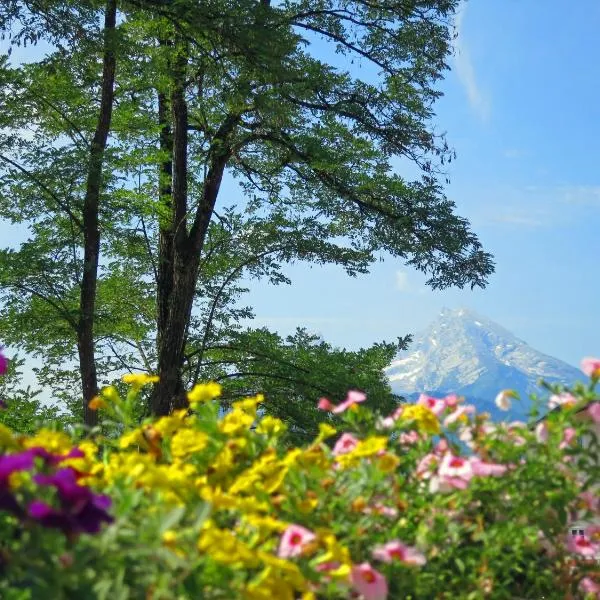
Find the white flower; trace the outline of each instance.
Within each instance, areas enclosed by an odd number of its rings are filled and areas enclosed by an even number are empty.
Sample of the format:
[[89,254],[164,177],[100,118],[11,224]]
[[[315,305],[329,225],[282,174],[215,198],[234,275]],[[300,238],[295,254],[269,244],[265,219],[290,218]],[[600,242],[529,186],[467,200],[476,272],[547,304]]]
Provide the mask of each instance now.
[[495,402],[498,407],[502,410],[506,411],[510,410],[512,402],[511,403],[511,398],[519,398],[518,394],[513,390],[502,390],[496,397]]

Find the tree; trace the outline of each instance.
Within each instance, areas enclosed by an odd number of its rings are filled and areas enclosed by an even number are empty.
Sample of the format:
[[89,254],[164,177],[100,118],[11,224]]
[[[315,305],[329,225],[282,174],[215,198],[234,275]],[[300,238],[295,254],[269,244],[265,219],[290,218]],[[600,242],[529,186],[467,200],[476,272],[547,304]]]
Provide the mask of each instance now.
[[[341,265],[352,276],[366,271],[370,263],[385,252],[429,274],[430,286],[484,286],[493,269],[491,258],[445,196],[439,179],[453,152],[429,125],[438,93],[434,86],[447,66],[455,1],[367,2],[284,2],[271,7],[268,2],[206,3],[201,12],[191,0],[176,3],[138,0],[124,3],[119,31],[128,41],[120,45],[109,149],[103,154],[104,192],[98,205],[101,255],[94,321],[95,361],[104,378],[114,369],[145,368],[159,373],[160,381],[150,398],[152,412],[163,414],[185,402],[184,389],[199,378],[210,376],[217,360],[244,374],[261,349],[254,344],[268,334],[242,333],[236,323],[252,312],[238,306],[242,276],[267,277],[275,283],[287,282],[280,266],[298,260]],[[83,235],[72,226],[83,215],[84,143],[96,127],[95,91],[100,89],[101,76],[83,34],[36,65],[2,70],[6,104],[0,148],[26,172],[5,161],[1,176],[0,215],[14,221],[27,220],[35,235],[18,250],[4,251],[0,265],[0,286],[5,302],[3,331],[8,342],[30,349],[52,347],[55,362],[64,362],[82,314]],[[319,354],[318,345],[299,338],[273,343],[270,370],[295,347]],[[221,185],[225,177],[236,177],[245,194],[242,202],[223,197]],[[409,161],[421,169],[421,178],[409,182],[395,172]],[[36,115],[33,142],[19,127]],[[246,374],[239,387],[268,382]],[[242,354],[232,347],[240,341],[248,345]],[[323,48],[336,49],[335,60]]]

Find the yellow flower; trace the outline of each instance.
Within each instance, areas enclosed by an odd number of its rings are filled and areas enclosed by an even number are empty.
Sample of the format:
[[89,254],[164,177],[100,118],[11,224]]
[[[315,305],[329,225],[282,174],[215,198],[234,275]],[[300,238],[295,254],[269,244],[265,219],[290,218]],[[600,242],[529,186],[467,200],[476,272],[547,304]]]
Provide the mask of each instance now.
[[243,593],[244,600],[294,600],[294,588],[286,581],[276,575],[273,568],[267,566],[259,575],[255,580],[248,584]]
[[217,562],[228,565],[237,564],[253,567],[258,563],[256,554],[248,545],[234,535],[231,531],[216,528],[213,523],[209,521],[205,524],[198,543],[198,548],[201,553],[205,553]]
[[16,441],[11,430],[7,427],[4,424],[0,423],[0,447],[9,448],[13,448],[17,446]]
[[310,497],[302,500],[299,502],[297,507],[299,512],[303,514],[307,514],[313,511],[318,505],[318,499],[314,497]]
[[400,416],[401,420],[413,420],[415,421],[420,432],[432,434],[440,434],[440,424],[436,415],[429,409],[422,405],[410,404],[404,406]]
[[117,390],[114,386],[107,386],[102,389],[100,395],[104,399],[110,402],[119,402],[120,398],[119,394]]
[[383,436],[373,436],[360,441],[359,442],[352,452],[354,454],[359,457],[367,457],[372,456],[385,449],[387,445],[387,437]]
[[108,405],[105,399],[104,399],[99,396],[94,396],[87,405],[90,410],[94,410],[105,409]]
[[134,390],[138,390],[142,387],[146,385],[151,383],[155,383],[159,381],[159,377],[155,375],[154,376],[142,373],[131,373],[123,375],[122,380],[125,384],[131,385]]
[[210,382],[205,384],[196,384],[192,390],[187,395],[189,402],[193,404],[213,400],[221,395],[222,388],[220,384],[214,382]]
[[386,452],[386,453],[380,456],[377,456],[376,460],[377,468],[384,473],[390,473],[395,471],[400,463],[400,459],[394,454]]
[[97,460],[98,448],[95,443],[89,440],[84,440],[78,444],[78,448],[83,451],[85,456],[81,458],[70,458],[62,461],[60,466],[67,467],[71,467],[82,473],[90,473]]
[[284,433],[287,427],[284,422],[277,418],[267,415],[261,420],[256,429],[257,433],[275,437]]
[[287,528],[289,524],[278,520],[269,516],[260,516],[249,514],[243,516],[243,521],[260,530],[264,530],[268,532],[274,532],[283,533]]
[[119,441],[119,446],[122,450],[134,445],[139,446],[145,446],[146,444],[142,428],[137,428],[123,435],[122,435]]
[[170,529],[165,531],[162,535],[162,543],[167,547],[172,548],[175,546],[177,539],[177,532]]
[[175,433],[175,434],[171,440],[171,453],[173,457],[180,458],[202,451],[206,446],[208,442],[208,436],[202,432],[190,429],[181,429]]
[[193,419],[188,417],[187,418],[188,410],[186,409],[174,410],[169,416],[160,417],[153,425],[153,428],[164,437],[171,436],[176,431],[187,425],[193,424]]
[[335,435],[337,431],[334,427],[326,423],[319,423],[319,440],[327,439]]
[[68,435],[62,432],[57,432],[42,428],[33,436],[25,440],[23,444],[25,448],[41,447],[54,454],[66,454],[72,447],[72,442]]
[[219,430],[226,435],[238,435],[242,432],[248,430],[254,422],[254,416],[246,413],[245,411],[235,408],[235,409],[223,417],[219,423]]

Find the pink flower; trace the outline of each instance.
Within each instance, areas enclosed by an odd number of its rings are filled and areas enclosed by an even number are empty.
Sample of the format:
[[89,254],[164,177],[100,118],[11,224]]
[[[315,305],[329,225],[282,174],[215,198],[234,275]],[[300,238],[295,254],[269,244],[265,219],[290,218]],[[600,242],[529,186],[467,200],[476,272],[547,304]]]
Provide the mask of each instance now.
[[7,372],[8,368],[8,360],[4,355],[2,351],[2,348],[0,348],[0,375],[3,375]]
[[586,598],[589,598],[591,594],[591,598],[600,599],[600,584],[595,581],[589,577],[585,577],[580,581],[579,588]]
[[341,403],[336,407],[332,411],[333,413],[338,414],[343,412],[355,404],[364,402],[367,398],[365,393],[355,390],[350,390],[347,395],[346,400]]
[[568,550],[585,557],[595,557],[600,551],[600,544],[596,544],[586,537],[582,536],[574,536],[569,538],[567,545]]
[[317,407],[321,410],[327,411],[330,412],[335,408],[335,405],[328,399],[324,397],[323,397],[319,399]]
[[561,406],[570,407],[576,404],[577,400],[572,394],[565,392],[551,395],[549,399],[548,406],[551,409]]
[[548,439],[549,432],[547,423],[544,421],[538,424],[535,429],[536,440],[540,443],[546,443]]
[[333,449],[333,454],[336,456],[348,453],[352,451],[357,445],[359,440],[350,433],[343,433],[336,443]]
[[567,427],[564,431],[562,440],[559,445],[559,449],[564,449],[571,445],[576,438],[577,437],[577,433],[575,429],[571,427]]
[[467,415],[475,412],[475,407],[472,405],[464,405],[457,408],[447,416],[445,417],[444,422],[444,426],[447,427],[451,424],[464,417],[466,418]]
[[364,514],[372,514],[384,516],[391,518],[394,518],[398,516],[398,509],[391,507],[386,506],[380,503],[376,503],[371,507],[366,507],[363,511]]
[[410,430],[412,431],[400,433],[399,439],[399,443],[403,445],[411,445],[416,443],[420,440],[420,436],[418,432],[414,430]]
[[581,369],[584,373],[586,375],[591,378],[600,378],[600,359],[597,358],[587,357],[581,361]]
[[399,561],[409,565],[421,565],[425,564],[426,560],[425,556],[415,548],[408,546],[397,540],[393,540],[382,546],[377,546],[373,551],[373,557],[389,564],[395,560],[399,560]]
[[458,405],[462,400],[460,397],[455,394],[449,394],[451,395],[447,395],[444,399],[445,402],[447,407],[454,407]]
[[586,411],[588,415],[596,424],[600,424],[600,402],[594,402],[590,404]]
[[443,456],[438,472],[441,477],[456,478],[462,479],[468,481],[473,477],[474,473],[470,460],[454,455],[450,451]]
[[427,479],[431,477],[433,471],[439,460],[437,456],[433,453],[429,453],[422,458],[416,467],[415,474],[418,479]]
[[479,476],[501,476],[505,474],[507,470],[506,466],[501,464],[489,463],[485,462],[480,459],[476,457],[472,457],[468,460],[470,460],[471,465],[474,475]]
[[288,558],[297,556],[301,553],[304,546],[308,543],[316,539],[316,535],[304,527],[297,525],[289,525],[281,537],[278,553],[279,558]]
[[495,399],[496,406],[502,410],[506,411],[510,410],[512,403],[511,399],[519,397],[517,393],[513,390],[508,389],[500,391]]
[[445,410],[446,406],[445,400],[432,397],[428,396],[425,394],[421,394],[417,402],[418,405],[422,405],[426,407],[430,410],[437,416],[438,416]]
[[350,390],[347,394],[346,400],[336,406],[331,401],[326,398],[321,398],[316,406],[321,410],[332,412],[338,414],[343,412],[354,405],[365,401],[367,397],[366,394],[357,390]]
[[367,561],[363,563],[352,567],[350,578],[355,589],[363,596],[364,600],[383,600],[387,599],[388,589],[387,581],[383,575],[371,567]]
[[578,494],[581,501],[582,508],[586,509],[592,512],[598,511],[600,507],[600,500],[599,496],[595,493],[589,490]]

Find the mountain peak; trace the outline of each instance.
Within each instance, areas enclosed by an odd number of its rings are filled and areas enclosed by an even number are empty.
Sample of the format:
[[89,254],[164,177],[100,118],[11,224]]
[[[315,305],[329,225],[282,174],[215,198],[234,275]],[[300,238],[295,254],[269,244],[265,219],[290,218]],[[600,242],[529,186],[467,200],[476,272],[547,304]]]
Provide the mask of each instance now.
[[535,350],[501,326],[489,319],[467,308],[452,309],[444,308],[434,322],[423,332],[415,336],[409,350],[399,353],[386,370],[393,392],[411,398],[423,392],[435,395],[443,395],[453,392],[466,396],[467,401],[479,403],[480,409],[497,414],[494,399],[499,390],[506,388],[515,389],[521,396],[522,402],[518,403],[510,417],[523,418],[529,409],[528,394],[539,393],[538,380],[543,379],[550,383],[570,384],[582,376],[579,371],[566,363]]

